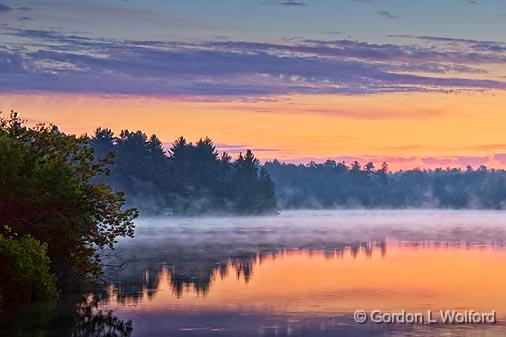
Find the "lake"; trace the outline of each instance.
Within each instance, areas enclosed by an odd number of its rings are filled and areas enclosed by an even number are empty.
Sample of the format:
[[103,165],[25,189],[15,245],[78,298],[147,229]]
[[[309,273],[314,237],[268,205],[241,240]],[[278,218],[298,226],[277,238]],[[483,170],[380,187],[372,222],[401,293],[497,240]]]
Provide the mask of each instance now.
[[[312,336],[506,336],[506,217],[504,211],[443,211],[425,210],[377,211],[355,210],[351,211],[287,211],[273,217],[158,218],[137,220],[136,238],[120,240],[117,252],[106,262],[112,266],[106,274],[107,285],[101,293],[99,307],[103,310],[113,310],[114,315],[123,320],[132,320],[133,328],[132,336]],[[438,322],[434,324],[376,324],[369,319],[365,324],[358,324],[353,317],[355,310],[363,310],[368,315],[375,310],[385,313],[423,313],[432,312]],[[493,324],[442,324],[439,310],[495,312],[497,322]]]

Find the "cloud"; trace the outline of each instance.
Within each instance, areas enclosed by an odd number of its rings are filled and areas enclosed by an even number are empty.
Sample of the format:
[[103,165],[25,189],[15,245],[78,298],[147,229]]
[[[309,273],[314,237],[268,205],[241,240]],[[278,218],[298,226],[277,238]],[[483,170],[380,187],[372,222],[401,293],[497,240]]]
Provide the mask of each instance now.
[[377,11],[376,14],[389,19],[395,19],[399,18],[399,17],[390,13],[389,11],[385,10],[380,10],[382,11]]
[[15,18],[19,21],[33,21],[33,18],[25,16],[18,16]]
[[[416,162],[417,158],[412,156],[407,157],[399,156],[384,156],[380,155],[376,156],[367,155],[363,156],[340,156],[329,158],[338,162],[343,162],[347,164],[352,164],[355,160],[362,164],[366,163],[371,162],[378,166],[383,162],[399,164],[414,163]],[[312,158],[316,161],[321,160],[321,158]]]
[[383,162],[399,164],[406,163],[411,163],[416,162],[417,158],[412,156],[410,157],[389,156],[388,156],[366,156],[363,160],[368,161],[379,163],[383,163]]
[[24,7],[17,7],[16,10],[19,11],[24,12],[28,12],[32,11],[32,8],[31,7],[27,7],[23,6]]
[[484,164],[488,161],[488,157],[486,156],[482,157],[468,156],[461,156],[457,157],[456,163],[461,166],[468,166],[466,165],[473,166],[478,166]]
[[[496,162],[492,162],[492,158],[486,157],[460,156],[431,156],[427,157],[405,156],[342,156],[330,159],[335,159],[349,164],[356,160],[360,163],[372,162],[378,167],[382,162],[386,162],[397,168],[407,168],[418,167],[427,169],[444,168],[460,168],[464,169],[468,166],[474,167],[475,169],[482,165],[485,165],[489,167],[495,167],[503,165],[506,165],[506,154],[498,154],[493,157]],[[311,158],[317,162],[325,159],[320,158]],[[291,160],[294,162],[306,162],[308,161]]]
[[423,163],[424,164],[432,166],[446,166],[454,164],[455,162],[453,158],[449,158],[431,157],[425,157],[421,158],[421,160]]
[[472,50],[484,52],[488,51],[493,52],[506,52],[506,44],[503,42],[488,41],[480,40],[457,38],[450,37],[430,36],[422,36],[404,35],[388,35],[391,37],[399,37],[408,38],[426,41],[446,44],[455,48],[466,48]]
[[306,3],[300,2],[293,0],[289,0],[287,1],[281,2],[280,5],[284,6],[293,7],[293,6],[297,7],[306,6]]
[[1,3],[0,4],[0,13],[3,13],[8,12],[12,10],[12,8],[8,6]]
[[272,6],[293,7],[304,7],[308,5],[304,2],[295,0],[264,0],[260,3],[263,5]]
[[494,157],[494,159],[504,165],[506,165],[506,154],[496,154]]
[[[419,111],[417,111],[416,117],[409,111],[394,111],[389,109],[385,110],[375,110],[373,111],[349,109],[344,109],[336,107],[331,107],[327,108],[303,108],[302,111],[306,113],[329,115],[345,118],[362,119],[370,120],[379,119],[397,119],[395,120],[418,118],[422,119],[427,118],[436,117],[442,114],[442,111],[428,109]],[[394,150],[400,150],[397,146]]]
[[282,152],[286,153],[288,151],[278,148],[265,148],[250,146],[252,145],[238,144],[216,143],[215,145],[219,152],[226,152],[229,154],[234,154],[245,153],[247,149],[249,149],[256,153],[276,152],[277,153]]
[[[459,151],[463,151],[461,150],[468,151],[470,150],[475,151],[489,151],[506,150],[506,144],[497,144],[483,144],[477,145],[455,146],[441,146],[436,148],[441,150],[454,151],[452,152]],[[434,146],[429,146],[417,144],[411,145],[394,146],[384,147],[375,148],[378,150],[394,150],[398,151],[407,150],[427,150],[434,149]]]
[[[428,156],[424,157],[412,156],[393,156],[371,155],[341,156],[334,157],[330,156],[326,157],[294,157],[291,153],[285,158],[280,157],[283,161],[298,164],[306,164],[312,161],[320,164],[326,160],[334,160],[338,162],[343,162],[348,165],[356,161],[363,165],[371,161],[377,168],[384,162],[388,163],[392,171],[396,171],[400,169],[411,169],[415,167],[423,169],[450,168],[455,168],[466,169],[467,165],[477,169],[481,164],[490,167],[500,168],[506,166],[506,154],[497,154],[491,157],[453,156]],[[263,157],[268,156],[267,152]]]
[[381,150],[395,150],[408,151],[424,149],[427,147],[422,145],[416,144],[413,145],[405,145],[397,146],[381,147],[376,149]]
[[506,150],[506,144],[482,144],[484,145],[479,145],[469,146],[463,149],[468,149],[484,151],[493,150]]
[[221,40],[194,42],[143,40],[120,40],[97,38],[85,35],[68,34],[55,30],[40,30],[0,27],[0,32],[6,35],[24,38],[23,43],[10,43],[0,50],[0,91],[48,91],[53,92],[158,95],[234,96],[260,96],[299,93],[322,94],[336,93],[354,95],[390,92],[450,92],[464,90],[506,89],[506,82],[491,79],[481,65],[506,63],[506,55],[499,49],[467,50],[469,42],[455,42],[463,47],[451,49],[439,46],[376,44],[347,40],[321,40],[299,39],[281,43]]

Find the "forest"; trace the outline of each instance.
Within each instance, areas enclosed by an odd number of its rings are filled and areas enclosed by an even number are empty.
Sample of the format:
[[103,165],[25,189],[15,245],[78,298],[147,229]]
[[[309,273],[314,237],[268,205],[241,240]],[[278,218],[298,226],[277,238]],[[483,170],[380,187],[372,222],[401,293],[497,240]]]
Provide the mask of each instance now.
[[127,206],[138,208],[144,215],[261,214],[271,214],[280,209],[318,209],[351,208],[395,209],[404,208],[485,209],[506,209],[506,171],[484,167],[418,169],[391,172],[387,162],[376,168],[372,162],[362,164],[356,161],[350,164],[328,160],[322,163],[296,164],[283,163],[276,160],[261,165],[249,149],[234,160],[226,153],[219,154],[210,138],[202,138],[194,144],[180,136],[166,151],[156,135],[148,136],[141,131],[122,130],[117,137],[111,130],[98,128],[90,139],[90,143],[99,159],[112,153],[115,163],[109,169],[109,174],[100,176],[98,180],[126,193]]
[[349,165],[331,160],[321,163],[312,162],[306,165],[287,164],[275,161],[265,163],[264,168],[272,178],[276,186],[277,199],[281,208],[288,209],[362,208],[381,208],[385,209],[412,208],[477,209],[506,209],[506,170],[487,169],[484,165],[474,169],[469,166],[465,169],[455,168],[422,169],[416,168],[411,170],[391,172],[385,162],[377,169],[372,162],[362,165],[356,161]]
[[260,166],[251,149],[241,154],[234,160],[226,153],[219,154],[213,142],[208,138],[200,139],[194,144],[181,137],[175,140],[166,152],[156,135],[148,136],[140,131],[132,132],[124,129],[117,137],[111,130],[98,128],[89,141],[97,158],[112,157],[115,163],[108,168],[108,173],[98,177],[97,181],[106,183],[116,190],[125,192],[127,204],[140,210],[143,215],[153,215],[162,214],[166,215],[239,214],[266,214],[278,212],[274,184],[265,170]]

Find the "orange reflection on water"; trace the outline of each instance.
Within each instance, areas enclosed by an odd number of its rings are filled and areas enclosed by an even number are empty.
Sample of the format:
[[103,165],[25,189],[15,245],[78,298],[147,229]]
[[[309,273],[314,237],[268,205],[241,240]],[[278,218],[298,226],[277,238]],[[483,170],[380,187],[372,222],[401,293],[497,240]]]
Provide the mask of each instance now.
[[495,310],[498,317],[506,317],[506,293],[504,289],[506,274],[506,250],[489,246],[463,248],[459,246],[411,245],[388,241],[386,253],[375,247],[370,255],[362,249],[355,255],[349,249],[331,258],[323,252],[293,251],[257,259],[253,263],[253,274],[247,279],[238,276],[236,265],[229,265],[228,272],[224,274],[214,271],[208,293],[203,294],[191,286],[186,287],[180,296],[175,294],[168,267],[161,269],[155,294],[148,297],[146,288],[140,299],[126,298],[122,303],[114,298],[115,288],[111,286],[109,290],[111,296],[107,306],[118,310],[153,311],[232,310],[269,312],[280,314],[333,314],[348,313],[358,309],[392,311],[403,310],[421,312],[429,309],[437,311],[444,309],[487,311]]

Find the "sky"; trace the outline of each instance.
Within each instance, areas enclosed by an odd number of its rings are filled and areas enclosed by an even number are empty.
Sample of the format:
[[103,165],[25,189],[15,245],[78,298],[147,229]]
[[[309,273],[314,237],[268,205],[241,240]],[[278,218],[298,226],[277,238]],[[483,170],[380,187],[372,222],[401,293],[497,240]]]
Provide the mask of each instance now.
[[167,145],[182,134],[193,142],[206,135],[213,139],[219,150],[235,155],[250,147],[261,161],[277,159],[295,163],[320,162],[326,160],[372,162],[379,165],[386,160],[392,169],[481,166],[506,168],[506,2],[502,0],[217,0],[105,0],[99,1],[55,0],[0,0],[0,110],[16,110],[32,123],[52,122],[68,133],[92,133],[97,126],[112,128],[116,132],[126,129],[155,133]]

